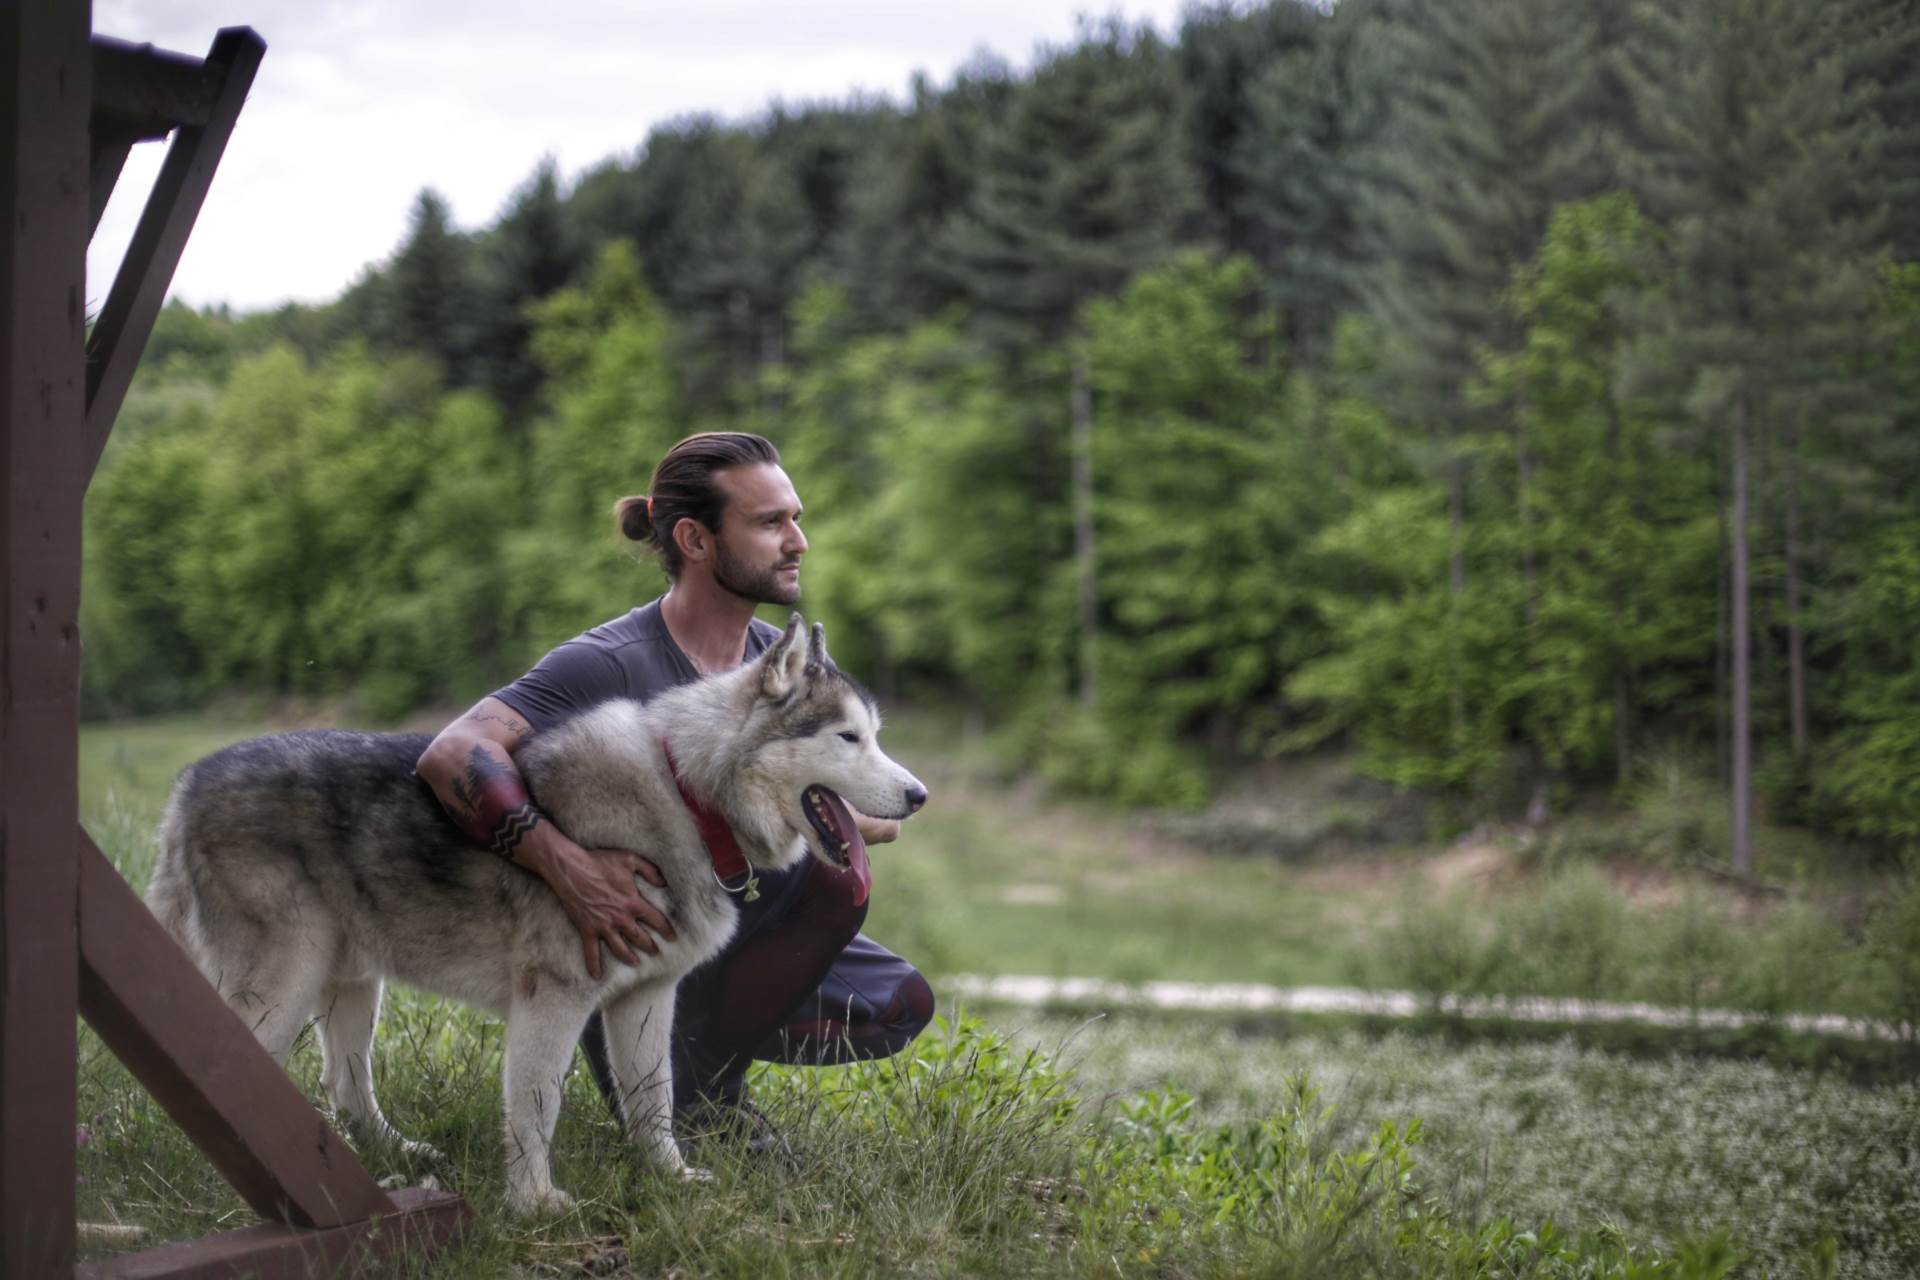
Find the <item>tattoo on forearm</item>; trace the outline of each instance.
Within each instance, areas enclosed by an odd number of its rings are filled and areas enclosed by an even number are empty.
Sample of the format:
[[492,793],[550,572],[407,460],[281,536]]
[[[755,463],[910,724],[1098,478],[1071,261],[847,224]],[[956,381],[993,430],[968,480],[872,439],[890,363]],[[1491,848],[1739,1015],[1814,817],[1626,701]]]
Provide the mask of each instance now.
[[509,862],[514,861],[514,852],[517,847],[541,820],[541,814],[530,801],[504,815],[494,828],[489,847],[493,853]]
[[464,721],[476,723],[499,723],[511,732],[525,736],[531,736],[533,732],[532,727],[513,715],[499,715],[483,712],[472,712],[463,717]]
[[490,754],[484,747],[476,745],[471,750],[465,774],[456,774],[450,782],[456,800],[470,816],[480,811],[482,795],[489,781],[499,777],[512,775],[514,771],[511,766]]
[[542,820],[542,814],[532,802],[521,777],[511,764],[477,745],[472,750],[466,770],[452,779],[450,786],[459,809],[451,814],[471,839],[507,861],[513,861],[516,849]]

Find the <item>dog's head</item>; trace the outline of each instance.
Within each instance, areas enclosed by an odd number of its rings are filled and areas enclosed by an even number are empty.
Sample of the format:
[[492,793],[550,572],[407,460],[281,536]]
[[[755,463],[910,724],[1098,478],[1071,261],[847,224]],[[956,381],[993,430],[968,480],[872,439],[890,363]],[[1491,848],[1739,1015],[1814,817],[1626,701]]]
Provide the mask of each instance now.
[[757,659],[754,675],[756,702],[751,733],[758,744],[753,767],[757,783],[771,788],[792,827],[815,855],[833,866],[846,867],[856,846],[864,844],[848,806],[878,818],[904,819],[921,808],[929,796],[924,784],[879,749],[880,715],[870,694],[838,668],[827,653],[823,629],[818,623],[809,629],[795,612],[781,637]]

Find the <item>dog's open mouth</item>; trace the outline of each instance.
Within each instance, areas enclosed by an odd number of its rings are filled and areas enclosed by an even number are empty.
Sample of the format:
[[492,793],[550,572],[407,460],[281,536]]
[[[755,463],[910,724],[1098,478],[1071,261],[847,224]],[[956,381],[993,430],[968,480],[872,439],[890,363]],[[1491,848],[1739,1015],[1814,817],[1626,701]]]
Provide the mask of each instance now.
[[847,867],[856,848],[864,850],[864,842],[850,810],[836,793],[824,786],[816,784],[806,788],[802,798],[807,819],[821,839],[821,844],[831,861],[842,868]]

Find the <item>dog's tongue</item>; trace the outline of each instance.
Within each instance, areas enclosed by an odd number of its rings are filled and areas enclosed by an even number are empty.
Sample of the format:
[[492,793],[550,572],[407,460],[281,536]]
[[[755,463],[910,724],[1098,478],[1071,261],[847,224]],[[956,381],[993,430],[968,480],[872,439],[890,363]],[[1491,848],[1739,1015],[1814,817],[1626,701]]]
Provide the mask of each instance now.
[[844,855],[846,866],[841,869],[841,874],[854,876],[859,882],[855,905],[864,903],[871,886],[871,871],[864,839],[850,810],[839,796],[829,788],[817,785],[809,789],[809,799],[817,797],[822,803],[828,816],[828,823],[848,847]]

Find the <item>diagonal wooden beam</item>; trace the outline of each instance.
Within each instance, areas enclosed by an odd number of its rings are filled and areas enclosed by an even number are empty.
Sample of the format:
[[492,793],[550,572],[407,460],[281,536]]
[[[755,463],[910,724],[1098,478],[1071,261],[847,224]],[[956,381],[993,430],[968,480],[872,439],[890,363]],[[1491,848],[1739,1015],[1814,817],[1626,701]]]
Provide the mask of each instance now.
[[175,136],[122,263],[87,343],[87,394],[83,476],[90,479],[120,408],[220,159],[264,53],[265,43],[250,28],[223,28],[216,37],[205,62],[207,74],[219,76],[221,87],[202,124],[182,126]]
[[75,1269],[75,1280],[338,1280],[341,1276],[393,1274],[394,1268],[379,1261],[403,1253],[426,1254],[442,1249],[473,1215],[464,1200],[448,1192],[411,1189],[395,1193],[396,1212],[389,1216],[318,1231],[301,1231],[274,1224],[263,1224],[87,1264]]
[[89,241],[97,227],[117,183],[127,157],[137,139],[126,132],[96,123],[92,128],[93,142],[90,180]]
[[0,1277],[65,1276],[74,1258],[76,875],[71,853],[77,803],[77,706],[84,324],[90,82],[87,5],[66,0],[12,0],[0,6],[0,562],[0,932]]
[[248,1027],[214,990],[83,831],[79,835],[79,1010],[103,1040],[261,1217],[305,1227],[334,1227],[394,1211],[389,1198],[276,1062],[259,1045]]

